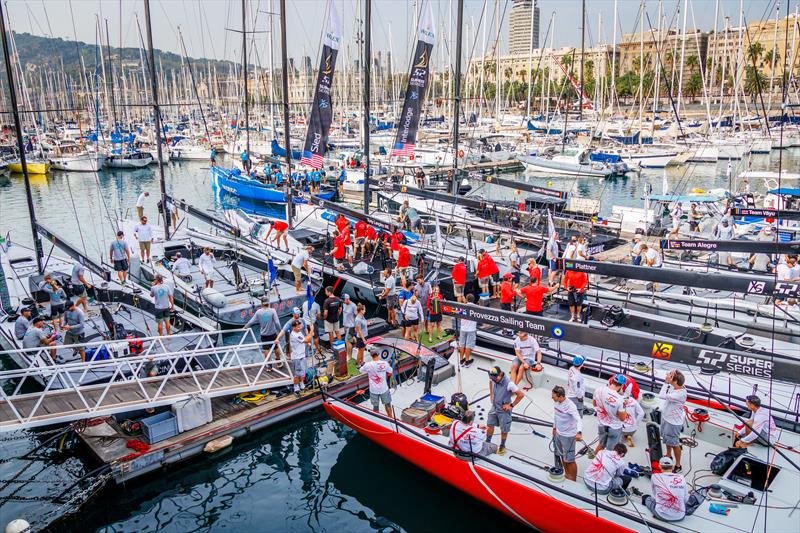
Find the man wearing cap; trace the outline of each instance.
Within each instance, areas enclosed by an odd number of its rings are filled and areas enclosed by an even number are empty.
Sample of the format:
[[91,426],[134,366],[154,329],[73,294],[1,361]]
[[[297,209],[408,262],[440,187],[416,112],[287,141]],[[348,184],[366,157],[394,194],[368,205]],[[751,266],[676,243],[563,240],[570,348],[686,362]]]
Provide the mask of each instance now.
[[514,311],[513,307],[514,297],[518,294],[518,290],[514,288],[513,278],[513,274],[509,272],[503,275],[504,280],[500,288],[500,302],[502,310],[510,311]]
[[775,443],[777,440],[777,429],[773,418],[767,408],[761,406],[761,399],[756,395],[747,396],[746,405],[751,412],[750,418],[737,433],[736,438],[735,447],[740,448],[745,448],[750,446],[755,443],[764,445],[767,443]]
[[[720,224],[717,228],[717,238],[721,240],[731,240],[734,238],[735,232],[734,228],[727,218],[723,218]],[[718,263],[721,267],[723,264],[733,268],[734,264],[731,252],[727,251],[720,251],[718,254]]]
[[164,335],[164,325],[166,325],[166,334],[171,335],[170,313],[174,308],[173,290],[171,285],[164,284],[163,276],[157,274],[152,283],[150,294],[154,298],[155,314],[159,335]]
[[674,472],[674,462],[670,457],[664,456],[659,461],[660,473],[653,473],[651,478],[652,486],[652,495],[643,495],[642,502],[657,519],[673,522],[682,520],[686,514],[686,505],[689,498],[689,493],[686,481],[682,475]]
[[[284,338],[282,337],[288,336],[292,332],[293,326],[294,321],[298,320],[302,320],[302,310],[298,307],[294,307],[292,310],[292,315],[286,322],[276,336],[275,341],[276,346],[279,346],[279,342]],[[288,337],[287,342],[288,344]]]
[[355,323],[357,312],[357,308],[356,304],[352,302],[349,294],[345,293],[343,297],[342,309],[341,313],[342,319],[342,325],[344,329],[347,357],[350,358],[353,348],[353,342],[355,338]]
[[625,413],[621,391],[627,381],[624,375],[618,373],[609,384],[596,390],[593,397],[593,403],[596,410],[598,422],[598,444],[595,453],[607,448],[612,449],[620,441]]
[[117,231],[116,240],[111,243],[109,250],[109,258],[113,265],[114,270],[117,274],[120,282],[124,284],[126,282],[129,266],[131,254],[130,248],[124,238],[124,233],[121,231]]
[[660,432],[662,440],[666,448],[666,455],[675,460],[674,473],[681,472],[681,453],[680,434],[682,433],[685,420],[685,406],[688,396],[684,385],[685,381],[684,375],[679,370],[674,370],[666,375],[664,384],[659,392],[659,396],[664,402],[662,409]]
[[311,329],[304,330],[303,322],[299,320],[292,320],[292,332],[290,333],[289,340],[291,355],[291,362],[293,374],[293,392],[299,396],[301,391],[306,387],[304,383],[307,367],[307,347],[310,343],[314,335]]
[[541,369],[542,352],[537,340],[533,337],[529,335],[527,331],[522,330],[518,332],[514,342],[514,347],[516,358],[512,363],[510,374],[515,384],[518,384],[522,379],[526,371],[533,369]]
[[467,410],[464,414],[461,420],[454,420],[450,432],[449,445],[453,448],[457,450],[482,456],[487,456],[495,451],[495,446],[486,442],[486,426],[474,424],[475,413],[471,410]]
[[577,355],[573,357],[572,364],[568,371],[566,393],[567,398],[574,403],[578,412],[582,416],[585,411],[584,403],[585,393],[585,387],[584,378],[581,372],[583,366],[585,362],[585,358],[581,355]]
[[582,417],[574,403],[567,399],[565,389],[561,386],[556,386],[552,389],[551,396],[554,403],[553,434],[554,453],[559,459],[564,470],[565,477],[573,481],[577,479],[577,466],[575,460],[575,451],[576,441],[582,441]]
[[582,307],[584,296],[588,286],[588,277],[586,273],[580,271],[568,269],[563,276],[563,286],[568,292],[568,303],[571,315],[570,322],[581,320]]
[[[276,341],[280,327],[279,318],[274,308],[270,307],[270,299],[264,296],[261,300],[261,308],[257,310],[244,327],[246,329],[258,323],[259,327],[260,341],[262,344],[264,358],[267,358],[271,345]],[[280,347],[275,344],[277,350],[280,354]]]
[[[84,340],[85,323],[86,317],[84,313],[78,307],[76,301],[68,301],[66,306],[67,310],[65,314],[65,324],[63,328],[66,332],[64,336],[64,345],[75,345],[82,344]],[[77,350],[81,356],[81,360],[85,363],[85,348],[81,346]]]
[[429,332],[429,314],[427,306],[432,290],[431,284],[427,281],[421,273],[418,273],[416,277],[416,284],[414,288],[417,297],[423,308],[423,323],[425,332]]
[[39,285],[39,289],[46,293],[49,298],[50,317],[53,322],[54,329],[58,331],[61,325],[63,315],[65,311],[66,293],[59,283],[54,279],[50,273],[46,273],[43,280]]
[[462,303],[465,301],[464,297],[464,293],[467,275],[466,259],[462,256],[453,267],[451,272],[451,276],[453,283],[454,291],[454,295],[457,301]]
[[[56,337],[55,333],[48,336],[42,329],[44,322],[43,317],[37,316],[32,321],[22,340],[22,345],[23,349],[29,349],[38,348],[42,346],[54,346],[56,343]],[[56,356],[56,352],[53,348],[50,352],[51,357],[55,360]]]
[[505,454],[505,444],[511,427],[513,407],[517,405],[524,397],[522,392],[513,381],[509,379],[497,365],[489,370],[491,408],[487,418],[487,442],[491,442],[495,427],[500,427],[501,435],[501,441],[497,453],[501,455]]
[[24,337],[31,324],[30,320],[32,313],[32,309],[29,307],[24,307],[20,310],[20,314],[14,323],[14,335],[17,340],[22,340]]

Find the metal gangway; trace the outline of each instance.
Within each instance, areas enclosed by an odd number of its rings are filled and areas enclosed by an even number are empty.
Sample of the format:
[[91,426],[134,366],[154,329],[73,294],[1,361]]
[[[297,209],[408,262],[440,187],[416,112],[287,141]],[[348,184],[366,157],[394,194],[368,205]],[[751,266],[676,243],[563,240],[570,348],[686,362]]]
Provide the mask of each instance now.
[[[245,330],[227,330],[223,333],[228,340],[234,334],[241,334],[241,338],[227,345],[222,342],[223,332],[184,333],[165,337],[152,337],[99,341],[78,345],[47,347],[2,352],[20,365],[18,369],[0,371],[0,432],[71,422],[75,420],[167,405],[199,395],[213,397],[233,395],[256,390],[275,388],[292,384],[292,375],[284,354],[273,344],[265,358],[262,346],[251,329]],[[106,359],[57,363],[52,356],[65,351],[76,352],[80,347],[91,355],[102,354]]]

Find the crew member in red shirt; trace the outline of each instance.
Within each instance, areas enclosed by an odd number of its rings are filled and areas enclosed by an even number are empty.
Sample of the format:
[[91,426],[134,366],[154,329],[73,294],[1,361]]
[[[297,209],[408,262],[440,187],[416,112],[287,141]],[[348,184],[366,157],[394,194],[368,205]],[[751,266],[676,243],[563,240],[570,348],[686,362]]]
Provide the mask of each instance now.
[[467,269],[464,257],[460,257],[458,263],[456,263],[452,269],[451,273],[454,289],[454,296],[458,302],[464,302],[464,292],[467,275]]
[[518,292],[513,283],[513,274],[509,272],[504,275],[504,280],[500,287],[500,297],[501,309],[508,311],[514,311],[513,306],[514,299]]
[[376,230],[373,226],[369,225],[366,231],[365,254],[368,252],[370,253],[374,250],[377,245],[378,239],[378,234]]
[[343,215],[339,215],[336,220],[335,222],[336,228],[340,231],[338,232],[342,233],[344,228],[349,222],[347,218]]
[[567,270],[563,278],[563,286],[568,292],[568,303],[570,308],[571,316],[570,321],[576,321],[580,320],[584,296],[588,285],[588,277],[586,273],[573,270]]
[[499,296],[499,287],[495,282],[494,287],[494,295],[489,292],[490,284],[494,277],[499,273],[499,269],[490,254],[482,249],[478,252],[480,258],[477,267],[477,275],[481,294],[486,294],[495,297]]
[[273,241],[280,250],[280,240],[282,236],[284,244],[285,242],[287,252],[289,250],[288,239],[286,233],[288,229],[288,223],[280,220],[270,221],[270,226],[264,238],[268,242],[268,238],[273,229],[276,231],[275,237],[274,237]]
[[362,259],[365,253],[365,243],[368,233],[368,224],[362,220],[359,220],[355,226],[355,252],[359,254]]
[[342,233],[343,243],[345,247],[346,255],[348,261],[352,264],[354,256],[352,235],[351,232],[351,227],[348,221],[348,224],[344,226],[344,228],[341,233]]
[[541,278],[541,270],[539,266],[534,258],[529,258],[528,261],[527,271],[529,276],[530,282],[539,285]]
[[399,251],[404,239],[404,236],[401,230],[398,228],[391,234],[390,247],[394,259],[397,260]]
[[411,259],[411,254],[409,248],[401,244],[398,252],[397,267],[399,276],[400,275],[402,280],[406,280],[408,271],[410,265]]
[[334,265],[337,270],[342,271],[343,267],[342,262],[346,256],[346,246],[344,240],[344,235],[339,235],[337,231],[335,234],[333,249],[327,255],[333,256],[334,261]]
[[532,280],[518,292],[525,297],[525,310],[526,314],[538,316],[542,316],[543,302],[543,297],[551,291],[548,287],[538,284],[534,284]]

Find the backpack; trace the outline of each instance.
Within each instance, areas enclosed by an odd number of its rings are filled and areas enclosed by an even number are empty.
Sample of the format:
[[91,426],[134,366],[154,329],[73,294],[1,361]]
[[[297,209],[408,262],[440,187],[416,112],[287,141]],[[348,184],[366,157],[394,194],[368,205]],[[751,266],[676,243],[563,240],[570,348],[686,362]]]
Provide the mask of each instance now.
[[746,453],[746,449],[742,448],[729,448],[726,450],[721,452],[715,456],[710,465],[710,469],[713,474],[722,476],[730,467],[733,464],[737,457]]

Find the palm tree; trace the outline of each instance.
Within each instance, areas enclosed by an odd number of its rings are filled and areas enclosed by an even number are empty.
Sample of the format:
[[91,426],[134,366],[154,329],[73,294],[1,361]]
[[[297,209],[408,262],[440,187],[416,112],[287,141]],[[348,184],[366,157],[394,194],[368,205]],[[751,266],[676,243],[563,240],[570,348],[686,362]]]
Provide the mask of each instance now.
[[691,55],[686,58],[685,64],[688,67],[690,72],[694,71],[699,65],[699,58],[695,55]]
[[760,42],[755,42],[750,45],[748,49],[748,53],[751,60],[753,64],[757,64],[764,50],[763,44]]
[[572,55],[570,54],[564,54],[561,59],[561,64],[566,68],[569,70],[572,63]]
[[510,80],[510,79],[513,74],[513,69],[510,67],[506,67],[504,70],[504,75],[507,81]]
[[703,86],[703,82],[702,78],[699,73],[695,73],[685,82],[685,90],[687,94],[691,97],[696,97],[702,90]]

